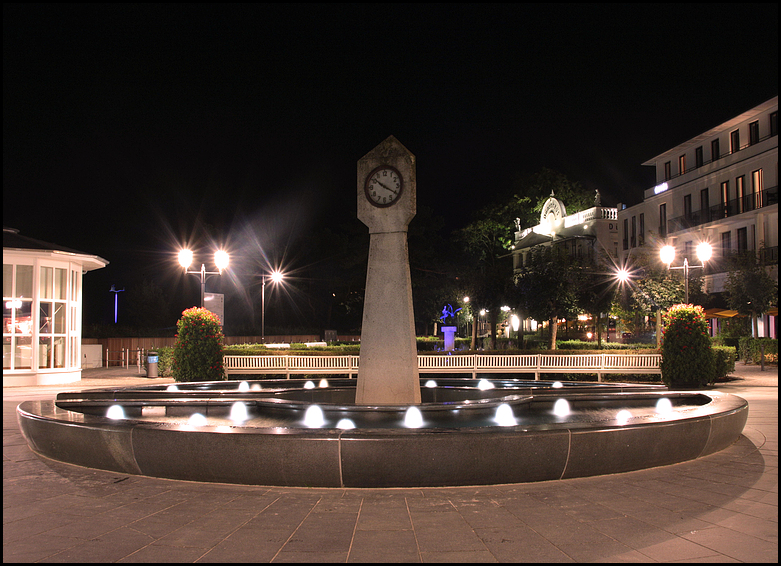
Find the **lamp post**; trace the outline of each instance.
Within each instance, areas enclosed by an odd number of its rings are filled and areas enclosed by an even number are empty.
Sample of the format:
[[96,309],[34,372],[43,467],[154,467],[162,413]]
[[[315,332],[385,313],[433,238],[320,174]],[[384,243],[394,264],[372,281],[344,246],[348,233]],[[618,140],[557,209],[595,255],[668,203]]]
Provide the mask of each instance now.
[[188,269],[192,263],[193,259],[193,252],[188,249],[182,249],[178,255],[179,264],[184,268],[185,273],[195,275],[200,277],[200,307],[204,308],[205,281],[207,275],[221,275],[223,269],[227,268],[229,261],[229,256],[226,251],[218,250],[214,255],[214,262],[219,271],[216,272],[206,271],[204,263],[199,271],[189,271]]
[[[262,306],[261,343],[265,343],[265,289],[267,276],[265,273],[262,277]],[[283,280],[284,276],[281,272],[275,270],[268,275],[272,283],[278,284]]]
[[660,249],[660,257],[663,263],[667,264],[668,269],[683,269],[684,273],[685,293],[685,303],[689,304],[689,269],[700,268],[704,268],[704,263],[710,259],[712,255],[712,248],[710,244],[706,242],[701,242],[696,249],[697,258],[703,263],[700,265],[689,265],[688,260],[688,256],[684,258],[683,266],[675,267],[670,266],[675,257],[675,248],[668,245]]

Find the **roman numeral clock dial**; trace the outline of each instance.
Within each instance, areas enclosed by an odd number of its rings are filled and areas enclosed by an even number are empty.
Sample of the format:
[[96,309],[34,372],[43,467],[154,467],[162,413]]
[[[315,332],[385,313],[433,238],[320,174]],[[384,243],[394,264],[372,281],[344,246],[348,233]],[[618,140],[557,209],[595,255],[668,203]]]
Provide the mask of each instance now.
[[371,172],[366,179],[365,188],[366,196],[370,203],[378,207],[386,207],[395,203],[401,195],[403,188],[402,176],[395,168],[386,165],[382,165]]

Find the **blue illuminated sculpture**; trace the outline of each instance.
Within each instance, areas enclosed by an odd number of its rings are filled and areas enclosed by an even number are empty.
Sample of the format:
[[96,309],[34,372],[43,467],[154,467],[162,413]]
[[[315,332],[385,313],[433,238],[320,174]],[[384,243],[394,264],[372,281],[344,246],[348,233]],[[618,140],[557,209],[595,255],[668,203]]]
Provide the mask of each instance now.
[[[444,347],[445,351],[452,351],[454,348],[454,339],[457,328],[454,324],[456,315],[462,308],[455,309],[449,304],[442,309],[442,315],[439,319],[443,324],[442,329],[444,336]],[[443,325],[448,324],[448,319],[450,319],[450,325],[445,326]]]

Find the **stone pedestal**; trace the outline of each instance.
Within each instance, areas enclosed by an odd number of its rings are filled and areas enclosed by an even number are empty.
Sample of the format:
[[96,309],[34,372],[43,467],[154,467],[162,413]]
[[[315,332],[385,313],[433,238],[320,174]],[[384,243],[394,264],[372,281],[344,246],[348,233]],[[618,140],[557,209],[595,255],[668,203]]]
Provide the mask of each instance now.
[[444,351],[453,351],[454,349],[455,334],[457,330],[457,326],[443,326],[441,329],[444,334]]

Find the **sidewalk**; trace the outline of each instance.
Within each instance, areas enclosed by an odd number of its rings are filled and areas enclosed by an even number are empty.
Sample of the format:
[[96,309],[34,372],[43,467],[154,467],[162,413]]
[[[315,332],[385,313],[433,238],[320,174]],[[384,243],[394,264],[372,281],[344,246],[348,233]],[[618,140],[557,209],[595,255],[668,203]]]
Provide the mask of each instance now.
[[734,379],[715,388],[744,397],[750,404],[748,422],[740,441],[719,453],[687,463],[622,474],[529,484],[421,489],[307,489],[196,483],[116,474],[42,460],[30,452],[16,425],[15,406],[24,399],[52,399],[57,392],[96,387],[167,383],[172,380],[140,377],[134,367],[86,370],[80,385],[4,388],[3,505],[3,561],[90,562],[531,562],[654,562],[778,562],[778,374],[775,366],[762,373],[758,367],[739,364]]

